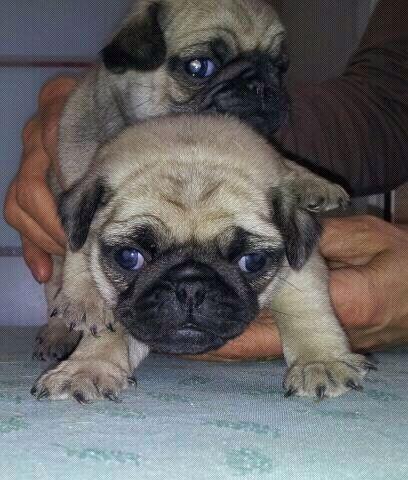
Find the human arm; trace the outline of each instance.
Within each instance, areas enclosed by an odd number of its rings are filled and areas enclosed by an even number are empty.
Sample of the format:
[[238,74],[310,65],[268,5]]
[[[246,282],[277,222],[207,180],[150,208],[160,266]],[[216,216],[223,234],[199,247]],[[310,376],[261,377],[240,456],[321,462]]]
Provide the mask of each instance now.
[[354,196],[389,191],[408,179],[408,3],[404,0],[380,0],[371,18],[360,45],[352,56],[343,74],[320,83],[293,87],[290,92],[291,100],[291,112],[287,122],[274,136],[275,140],[285,150],[305,160],[305,166],[320,167],[345,180]]

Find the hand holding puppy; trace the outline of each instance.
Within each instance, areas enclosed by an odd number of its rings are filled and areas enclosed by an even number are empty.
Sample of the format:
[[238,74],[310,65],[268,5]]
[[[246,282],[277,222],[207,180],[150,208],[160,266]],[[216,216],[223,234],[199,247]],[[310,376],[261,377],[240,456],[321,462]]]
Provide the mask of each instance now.
[[55,200],[47,185],[47,175],[52,162],[58,171],[56,159],[57,143],[57,127],[60,116],[67,97],[77,83],[73,78],[62,77],[52,80],[43,86],[39,96],[39,108],[36,114],[27,123],[23,132],[23,150],[20,168],[8,191],[5,202],[4,211],[6,221],[21,234],[24,258],[34,277],[41,283],[48,281],[52,273],[52,264],[51,255],[63,255],[65,251],[65,235],[57,215]]

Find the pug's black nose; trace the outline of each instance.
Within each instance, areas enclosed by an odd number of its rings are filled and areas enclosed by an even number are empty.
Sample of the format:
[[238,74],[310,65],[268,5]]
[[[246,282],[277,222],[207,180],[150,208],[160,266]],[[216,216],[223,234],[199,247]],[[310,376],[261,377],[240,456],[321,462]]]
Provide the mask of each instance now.
[[175,291],[176,295],[179,302],[186,305],[197,307],[202,304],[205,298],[205,288],[202,282],[198,280],[194,281],[183,281],[177,284]]
[[254,93],[258,96],[263,96],[264,94],[265,87],[265,83],[262,81],[258,79],[251,79],[253,80],[249,80],[246,84],[246,89],[253,93]]

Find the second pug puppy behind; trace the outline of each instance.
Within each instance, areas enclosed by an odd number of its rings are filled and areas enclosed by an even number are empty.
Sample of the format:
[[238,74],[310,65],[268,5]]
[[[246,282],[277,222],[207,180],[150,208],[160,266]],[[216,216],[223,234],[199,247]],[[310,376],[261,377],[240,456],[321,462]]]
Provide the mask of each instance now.
[[[63,311],[68,308],[80,315],[104,304],[104,314],[116,318],[115,331],[102,330],[98,337],[85,335],[72,355],[40,377],[31,392],[39,398],[47,396],[53,399],[74,398],[81,402],[106,397],[114,400],[128,382],[128,378],[150,349],[163,352],[195,354],[217,348],[243,332],[261,308],[269,309],[278,325],[289,369],[284,382],[286,393],[308,396],[337,396],[350,389],[358,389],[369,365],[363,356],[351,353],[346,337],[337,320],[329,300],[327,269],[316,249],[320,231],[319,223],[309,208],[316,201],[315,184],[308,178],[293,171],[267,141],[237,119],[208,115],[202,116],[182,115],[144,122],[126,130],[96,154],[83,178],[62,194],[59,209],[70,247],[65,261],[62,282],[64,292],[49,300]],[[339,195],[337,186],[320,179],[331,196]]]

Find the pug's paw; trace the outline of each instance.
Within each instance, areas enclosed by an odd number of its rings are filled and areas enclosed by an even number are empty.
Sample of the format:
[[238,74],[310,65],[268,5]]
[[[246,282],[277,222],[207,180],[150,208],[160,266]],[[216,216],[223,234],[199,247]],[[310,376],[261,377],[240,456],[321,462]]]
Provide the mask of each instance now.
[[33,359],[36,359],[44,361],[51,360],[62,360],[68,357],[74,350],[78,344],[82,336],[82,332],[70,331],[65,324],[60,320],[49,319],[48,324],[41,327],[35,340]]
[[106,398],[112,401],[119,402],[119,393],[130,385],[135,383],[134,379],[130,377],[128,371],[111,362],[92,358],[84,360],[67,360],[62,362],[54,369],[44,372],[36,382],[31,390],[31,394],[39,400],[43,398],[48,398],[54,400],[61,400],[73,398],[81,404],[85,404],[92,401]]
[[294,189],[293,193],[299,207],[309,211],[318,213],[338,208],[346,208],[350,202],[350,198],[348,194],[340,185],[330,182],[323,178],[313,174],[300,175],[294,185]]
[[111,309],[109,309],[104,301],[99,294],[92,292],[85,292],[81,298],[75,299],[68,295],[62,290],[57,296],[51,307],[51,317],[55,317],[66,325],[70,332],[87,330],[96,337],[101,330],[107,328],[114,331],[114,318]]
[[311,361],[297,361],[290,367],[285,377],[283,385],[286,391],[285,396],[288,397],[292,395],[314,397],[320,399],[327,397],[335,397],[340,395],[351,389],[356,390],[362,390],[361,381],[368,371],[376,369],[375,365],[371,363],[362,355],[349,353],[339,358]]

